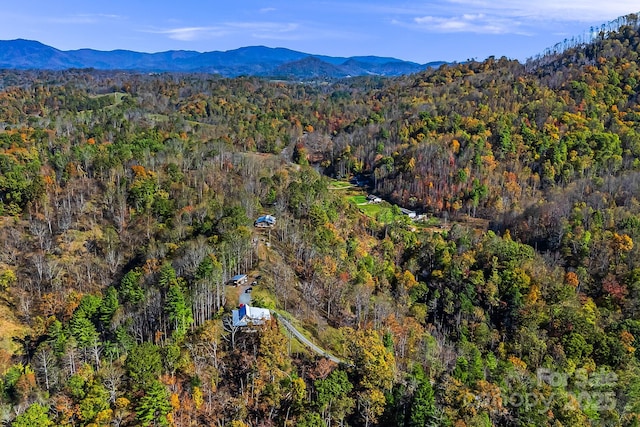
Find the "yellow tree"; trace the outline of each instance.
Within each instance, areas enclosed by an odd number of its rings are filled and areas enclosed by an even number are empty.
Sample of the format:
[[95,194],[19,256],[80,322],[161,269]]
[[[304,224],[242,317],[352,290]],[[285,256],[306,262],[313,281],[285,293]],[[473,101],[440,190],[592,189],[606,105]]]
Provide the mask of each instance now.
[[360,412],[367,426],[371,423],[375,423],[378,417],[383,413],[386,402],[384,393],[390,390],[393,384],[395,361],[394,355],[386,348],[379,333],[373,330],[361,330],[355,331],[349,328],[344,335],[353,337],[350,347],[351,359],[354,364],[353,368]]
[[615,254],[616,262],[618,262],[622,259],[624,259],[624,254],[630,252],[633,248],[633,240],[628,235],[624,234],[613,233],[610,244],[614,254]]
[[291,361],[288,355],[287,338],[281,334],[275,321],[270,321],[263,326],[260,335],[260,341],[256,366],[254,385],[254,391],[256,398],[256,408],[263,411],[271,417],[280,406],[287,394],[286,384],[290,384],[289,380],[292,369]]

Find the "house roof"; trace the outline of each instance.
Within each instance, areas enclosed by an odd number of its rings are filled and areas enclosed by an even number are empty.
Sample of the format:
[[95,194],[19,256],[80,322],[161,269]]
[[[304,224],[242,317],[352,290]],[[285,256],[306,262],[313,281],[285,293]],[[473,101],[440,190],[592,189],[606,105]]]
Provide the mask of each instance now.
[[399,208],[402,213],[408,215],[416,215],[416,212],[405,208],[400,207],[402,208]]
[[239,274],[234,276],[230,279],[233,281],[238,281],[247,278],[247,274]]
[[264,308],[252,307],[248,305],[241,305],[238,310],[232,310],[233,322],[233,326],[246,326],[249,324],[259,325],[271,319],[271,314],[269,310]]
[[256,223],[262,223],[275,224],[276,220],[277,219],[273,216],[269,215],[265,215],[258,217],[255,222]]

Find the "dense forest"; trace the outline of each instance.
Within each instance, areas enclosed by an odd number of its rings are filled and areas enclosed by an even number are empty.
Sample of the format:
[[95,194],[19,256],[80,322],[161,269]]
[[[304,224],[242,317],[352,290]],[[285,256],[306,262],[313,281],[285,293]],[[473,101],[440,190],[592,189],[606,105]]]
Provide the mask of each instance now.
[[[392,78],[370,77],[300,83],[245,77],[230,79],[204,74],[138,74],[89,70],[0,72],[0,421],[11,426],[421,426],[640,426],[640,247],[640,135],[640,35],[635,14],[586,44],[581,42],[522,63],[501,57],[444,66],[418,74]],[[254,282],[250,304],[270,309],[275,316],[261,324],[240,328],[230,317],[245,289],[227,285],[236,274],[248,274]],[[292,337],[278,319],[286,319],[344,364],[319,356]],[[254,228],[254,220],[265,213],[278,218],[274,228]],[[381,204],[361,204],[367,193],[383,198]],[[416,210],[421,220],[410,219],[399,207]]]

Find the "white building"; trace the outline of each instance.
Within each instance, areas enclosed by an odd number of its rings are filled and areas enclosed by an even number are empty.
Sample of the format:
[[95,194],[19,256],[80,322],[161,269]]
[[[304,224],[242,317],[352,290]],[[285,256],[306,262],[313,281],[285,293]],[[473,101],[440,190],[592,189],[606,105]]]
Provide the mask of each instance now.
[[238,286],[246,284],[248,280],[248,278],[247,274],[239,274],[234,276],[230,279],[230,283],[235,286]]
[[410,218],[415,219],[417,215],[416,212],[405,208],[399,207],[401,208],[399,208],[402,214],[406,215]]
[[232,318],[234,327],[235,326],[262,325],[263,324],[271,319],[271,315],[269,310],[264,308],[252,307],[248,305],[242,305],[236,310],[232,310]]

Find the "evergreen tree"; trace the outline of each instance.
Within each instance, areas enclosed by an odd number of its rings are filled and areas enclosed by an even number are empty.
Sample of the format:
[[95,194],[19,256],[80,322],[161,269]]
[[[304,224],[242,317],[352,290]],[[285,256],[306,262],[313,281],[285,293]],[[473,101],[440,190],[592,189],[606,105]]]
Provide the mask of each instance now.
[[354,406],[354,400],[349,395],[353,388],[353,386],[349,380],[346,372],[336,369],[329,374],[326,379],[320,379],[315,381],[314,385],[318,394],[316,402],[323,417],[330,424],[332,419],[340,421],[350,414]]
[[160,269],[158,283],[161,288],[167,288],[173,284],[177,283],[177,278],[175,270],[172,266],[170,262],[165,262]]
[[75,316],[71,320],[70,325],[71,333],[76,340],[80,348],[87,348],[95,344],[99,337],[99,335],[94,325],[90,320],[83,316]]
[[141,398],[136,409],[136,418],[140,421],[142,426],[169,426],[169,421],[167,416],[171,411],[172,407],[169,400],[170,394],[164,384],[157,380],[153,380],[150,384],[146,391],[145,395]]
[[107,290],[99,309],[99,319],[102,324],[102,328],[108,329],[110,325],[112,319],[119,306],[118,297],[118,293],[116,289],[112,286],[107,289]]
[[152,343],[146,342],[132,348],[129,352],[126,359],[125,364],[134,390],[142,389],[146,389],[153,381],[157,380],[162,368],[162,362],[160,353],[158,347]]
[[124,303],[128,303],[134,305],[142,301],[144,297],[144,292],[141,286],[143,275],[142,270],[135,268],[137,269],[131,270],[124,275],[120,283],[120,294]]
[[432,425],[433,419],[435,412],[435,403],[434,392],[430,380],[425,374],[421,365],[416,365],[413,374],[413,378],[417,385],[412,400],[409,417],[409,427],[422,427]]
[[180,337],[185,335],[189,326],[193,323],[193,317],[191,307],[187,300],[180,284],[177,281],[169,285],[169,287],[166,298],[165,309],[175,329],[175,333]]

